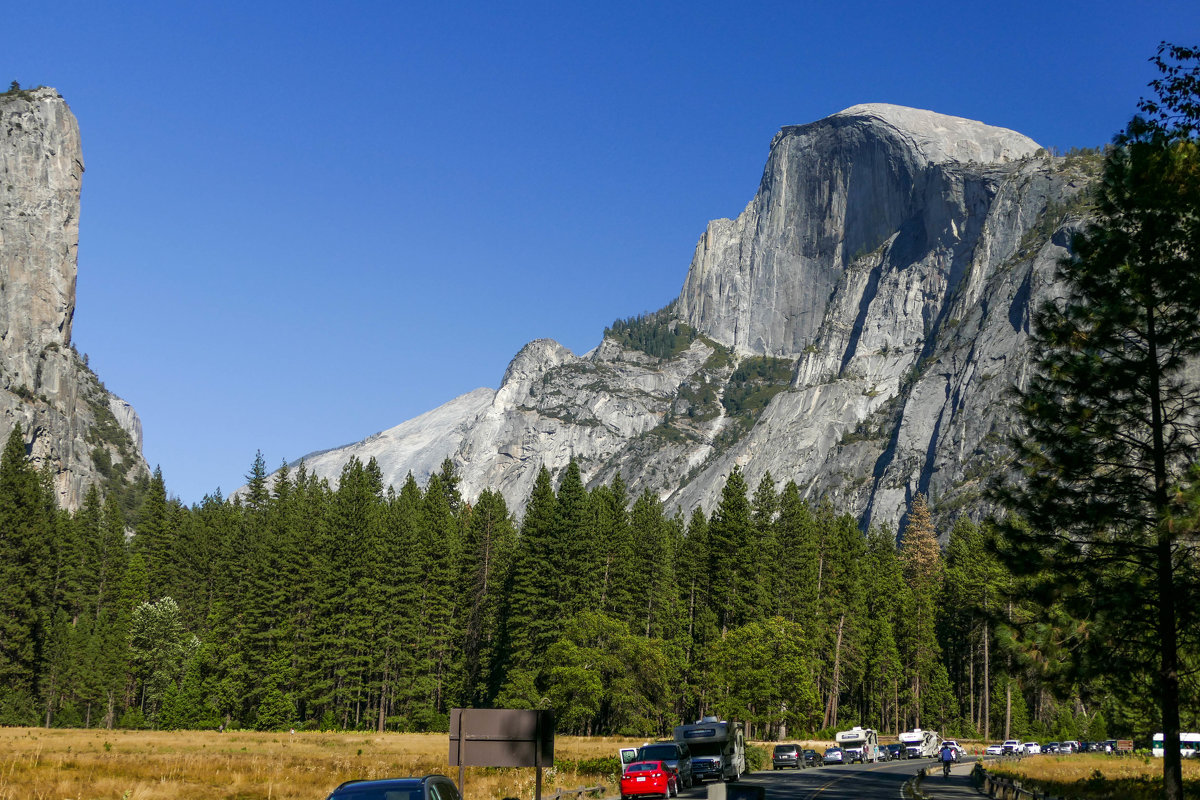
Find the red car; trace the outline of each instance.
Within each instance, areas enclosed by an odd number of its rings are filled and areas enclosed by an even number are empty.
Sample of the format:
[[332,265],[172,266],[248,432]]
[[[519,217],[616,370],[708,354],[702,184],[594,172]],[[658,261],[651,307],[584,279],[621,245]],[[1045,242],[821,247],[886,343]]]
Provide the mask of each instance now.
[[620,785],[621,800],[638,796],[651,795],[660,795],[664,797],[673,797],[678,795],[678,776],[661,761],[642,761],[628,764],[623,773]]

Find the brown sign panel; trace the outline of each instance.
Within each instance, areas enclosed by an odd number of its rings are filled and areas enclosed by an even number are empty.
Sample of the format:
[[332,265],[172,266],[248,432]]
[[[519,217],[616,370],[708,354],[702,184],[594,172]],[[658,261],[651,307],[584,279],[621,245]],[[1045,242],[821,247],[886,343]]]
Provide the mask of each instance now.
[[449,766],[548,767],[553,765],[554,719],[551,711],[504,709],[452,709],[450,717]]

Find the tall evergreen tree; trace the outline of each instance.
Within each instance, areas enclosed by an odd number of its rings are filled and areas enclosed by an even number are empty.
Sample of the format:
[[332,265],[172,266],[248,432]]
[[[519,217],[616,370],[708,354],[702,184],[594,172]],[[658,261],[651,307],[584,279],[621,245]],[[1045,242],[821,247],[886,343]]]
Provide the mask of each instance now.
[[[1076,649],[1081,664],[1129,675],[1127,702],[1137,704],[1139,678],[1149,681],[1163,719],[1165,796],[1177,800],[1183,796],[1178,740],[1181,698],[1181,654],[1200,646],[1197,604],[1180,601],[1197,595],[1195,518],[1172,507],[1176,486],[1189,483],[1188,468],[1200,460],[1200,432],[1196,412],[1200,389],[1188,373],[1200,356],[1200,143],[1200,49],[1164,45],[1155,60],[1162,76],[1153,85],[1158,97],[1142,104],[1150,119],[1135,117],[1110,149],[1095,197],[1096,219],[1072,240],[1072,255],[1059,264],[1058,278],[1067,292],[1038,311],[1032,341],[1036,366],[1027,386],[1018,393],[1018,409],[1026,428],[1012,443],[1023,474],[999,495],[1030,524],[1010,526],[1000,540],[1009,566],[1039,579],[1031,585],[1042,601],[1059,599],[1104,627],[1107,635],[1093,635]],[[1150,657],[1157,667],[1146,674]]]
[[38,678],[38,644],[49,622],[48,591],[51,577],[50,548],[55,526],[53,503],[37,473],[28,460],[21,425],[13,427],[0,459],[0,685],[6,689],[0,696],[0,724],[31,724],[36,720],[35,701]]

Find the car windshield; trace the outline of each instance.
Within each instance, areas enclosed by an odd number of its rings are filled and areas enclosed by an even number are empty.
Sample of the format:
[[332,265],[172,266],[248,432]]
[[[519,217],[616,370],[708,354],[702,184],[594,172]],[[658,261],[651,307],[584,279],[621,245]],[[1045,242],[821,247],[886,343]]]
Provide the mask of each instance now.
[[774,752],[777,754],[794,754],[796,751],[796,747],[787,745],[779,745],[775,747]]
[[643,759],[668,760],[675,760],[677,757],[677,751],[674,745],[651,745],[642,748],[641,752]]
[[661,768],[659,762],[639,762],[628,765],[626,769],[626,773],[649,771],[655,771]]
[[830,748],[825,751],[825,755],[829,755],[840,754],[841,750],[835,747],[834,748]]

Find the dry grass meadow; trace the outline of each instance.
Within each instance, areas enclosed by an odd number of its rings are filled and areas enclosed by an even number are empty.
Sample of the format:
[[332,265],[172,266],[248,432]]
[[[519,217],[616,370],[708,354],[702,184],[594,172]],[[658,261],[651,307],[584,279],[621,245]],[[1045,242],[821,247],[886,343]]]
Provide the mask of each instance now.
[[[987,765],[992,774],[1012,776],[1028,788],[1034,784],[1055,796],[1093,800],[1140,800],[1162,797],[1162,760],[1150,757],[1117,757],[1099,754],[1057,755],[1030,756],[1016,761]],[[1200,760],[1184,760],[1183,765],[1185,796],[1200,798]]]
[[[323,800],[332,788],[347,779],[422,775],[439,771],[457,780],[457,768],[449,768],[447,734],[423,734],[196,732],[0,728],[0,800]],[[529,798],[533,796],[535,769],[466,769],[466,800],[491,800],[506,797]],[[642,739],[556,737],[556,762],[615,756],[621,746],[641,745]],[[544,770],[543,794],[600,783],[595,775],[580,775],[561,768]]]

